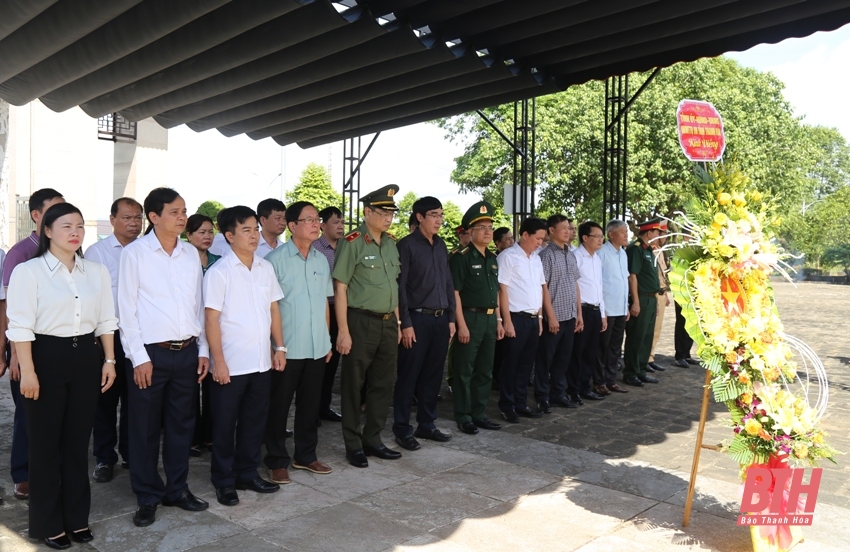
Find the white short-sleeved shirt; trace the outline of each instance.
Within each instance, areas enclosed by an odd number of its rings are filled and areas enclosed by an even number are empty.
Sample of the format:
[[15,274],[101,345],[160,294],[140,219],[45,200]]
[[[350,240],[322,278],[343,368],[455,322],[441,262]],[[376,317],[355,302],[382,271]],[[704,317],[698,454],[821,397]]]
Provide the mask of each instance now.
[[588,304],[599,306],[603,316],[606,316],[606,309],[603,292],[602,260],[597,254],[591,255],[583,245],[576,249],[575,255],[580,275],[578,282],[581,300],[582,304]]
[[209,268],[204,278],[204,307],[221,312],[220,322],[223,354],[231,376],[268,371],[271,367],[271,305],[284,297],[271,264],[255,253],[250,271],[239,259],[236,254],[231,251]]
[[259,240],[259,244],[257,249],[256,254],[262,258],[264,258],[270,253],[285,243],[285,242],[278,237],[276,240],[275,248],[272,248],[268,243],[265,238],[261,235]]
[[85,251],[85,259],[91,261],[104,265],[108,270],[111,278],[113,298],[117,310],[118,297],[117,299],[119,265],[121,253],[124,248],[113,233],[107,237],[93,244]]
[[223,233],[219,231],[214,237],[213,242],[208,252],[218,256],[222,257],[228,253],[232,250],[230,245],[227,241]]
[[499,283],[507,286],[508,290],[509,311],[514,312],[524,312],[536,314],[541,310],[543,301],[542,292],[542,287],[545,283],[545,277],[541,261],[536,251],[528,256],[518,243],[516,243],[497,256],[498,269],[499,273],[498,278]]
[[107,269],[102,265],[76,257],[74,269],[69,272],[63,263],[48,251],[43,255],[18,265],[11,275],[7,305],[7,315],[9,319],[8,339],[16,342],[33,341],[36,334],[49,335],[59,337],[73,337],[93,333],[97,336],[113,332],[118,328],[111,290],[111,280]]

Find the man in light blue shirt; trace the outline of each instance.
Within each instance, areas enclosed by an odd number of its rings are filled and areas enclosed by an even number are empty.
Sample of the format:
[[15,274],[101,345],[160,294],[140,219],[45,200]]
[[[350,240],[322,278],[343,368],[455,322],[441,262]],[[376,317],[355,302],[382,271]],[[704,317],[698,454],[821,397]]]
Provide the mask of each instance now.
[[626,223],[615,218],[606,225],[606,232],[608,240],[597,253],[602,263],[603,296],[608,323],[606,331],[601,336],[599,362],[594,374],[594,383],[598,394],[606,395],[613,391],[623,393],[629,392],[617,384],[615,379],[617,372],[624,335],[626,322],[629,318],[628,301],[628,260],[624,249],[628,242],[628,227]]
[[290,458],[285,445],[286,422],[293,397],[297,395],[294,431],[294,449],[292,467],[318,474],[331,473],[331,468],[317,459],[316,448],[318,440],[317,427],[321,391],[326,362],[331,355],[328,296],[333,294],[330,268],[327,259],[311,245],[319,237],[320,221],[317,209],[309,202],[296,202],[287,209],[287,224],[292,234],[292,239],[272,251],[266,258],[272,265],[285,297],[277,303],[281,314],[287,361],[284,371],[272,373],[272,395],[265,440],[267,451],[265,462],[270,471],[270,479],[277,483],[289,483]]

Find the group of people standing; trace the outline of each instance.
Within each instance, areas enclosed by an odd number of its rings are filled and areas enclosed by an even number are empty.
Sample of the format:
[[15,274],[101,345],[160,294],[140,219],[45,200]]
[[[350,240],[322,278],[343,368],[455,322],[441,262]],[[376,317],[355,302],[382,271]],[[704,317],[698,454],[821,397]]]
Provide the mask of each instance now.
[[[131,198],[116,199],[110,212],[113,234],[81,252],[85,229],[81,212],[53,189],[38,190],[29,198],[35,232],[11,248],[4,261],[0,327],[6,354],[0,375],[9,366],[15,413],[11,471],[16,497],[30,500],[30,535],[59,550],[94,538],[88,526],[90,499],[86,449],[93,432],[94,481],[108,483],[118,462],[128,470],[138,506],[132,521],[141,527],[153,524],[159,504],[199,512],[209,506],[187,488],[188,460],[205,446],[211,448],[211,480],[221,505],[237,505],[239,489],[271,494],[290,481],[289,468],[327,475],[333,470],[316,455],[320,420],[341,421],[347,461],[358,468],[368,468],[370,456],[392,461],[402,456],[380,439],[392,403],[394,441],[408,452],[422,448],[419,440],[448,441],[452,436],[436,427],[437,403],[447,354],[451,365],[455,423],[467,435],[502,428],[485,415],[495,364],[499,364],[499,411],[509,424],[551,413],[553,405],[572,408],[623,390],[615,381],[625,331],[624,382],[638,387],[658,380],[646,374],[659,296],[664,295],[653,245],[665,229],[660,219],[641,224],[638,241],[628,246],[628,226],[615,219],[604,230],[590,220],[578,226],[579,247],[571,247],[574,224],[563,215],[523,220],[515,245],[509,231],[496,230],[498,255],[492,251],[494,208],[486,202],[475,203],[463,216],[462,232],[470,241],[451,253],[439,234],[444,215],[439,199],[425,196],[413,203],[412,233],[400,240],[387,233],[396,211],[392,184],[362,197],[364,222],[346,236],[340,209],[266,199],[256,209],[239,205],[220,211],[215,222],[201,214],[188,216],[184,199],[172,188],[155,188],[141,204]],[[341,414],[331,409],[331,392],[340,363]],[[295,401],[294,435],[287,430],[287,417]],[[536,407],[526,404],[531,373]],[[165,481],[158,473],[161,437]],[[260,476],[261,462],[268,468],[268,479]],[[681,361],[691,363],[688,344]],[[285,440],[295,441],[291,455]]]

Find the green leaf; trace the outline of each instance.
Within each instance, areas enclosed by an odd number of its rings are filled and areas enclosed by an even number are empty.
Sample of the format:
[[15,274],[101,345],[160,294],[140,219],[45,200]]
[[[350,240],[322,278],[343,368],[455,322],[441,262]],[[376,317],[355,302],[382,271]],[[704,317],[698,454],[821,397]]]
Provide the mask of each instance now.
[[712,380],[711,387],[716,402],[725,402],[737,398],[743,390],[737,382],[731,377],[721,377],[719,376]]

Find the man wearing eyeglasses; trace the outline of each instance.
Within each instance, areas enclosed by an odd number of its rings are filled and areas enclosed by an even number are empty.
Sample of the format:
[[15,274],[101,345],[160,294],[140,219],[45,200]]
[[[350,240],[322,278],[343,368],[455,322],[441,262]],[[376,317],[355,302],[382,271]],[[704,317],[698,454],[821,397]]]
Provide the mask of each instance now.
[[[392,460],[402,457],[400,453],[385,446],[381,440],[381,432],[385,425],[392,394],[401,334],[398,304],[398,278],[400,271],[400,260],[394,237],[387,233],[397,208],[393,198],[400,188],[393,184],[360,197],[364,207],[364,223],[340,241],[337,247],[333,272],[334,286],[334,302],[338,326],[336,348],[342,355],[341,398],[343,434],[347,459],[352,466],[368,468],[367,455]],[[361,388],[365,380],[367,387],[365,405],[365,422],[361,432]]]
[[[399,306],[402,334],[402,342],[398,355],[398,374],[395,386],[393,407],[394,413],[393,433],[399,446],[411,451],[421,448],[417,438],[445,442],[452,437],[436,428],[437,402],[449,341],[455,332],[454,289],[448,264],[448,253],[445,243],[438,234],[443,222],[442,203],[435,197],[427,196],[417,200],[411,208],[416,221],[413,232],[397,243],[401,265],[401,272],[398,279],[399,291]],[[417,402],[417,426],[415,433],[410,422],[410,413],[414,398]]]

